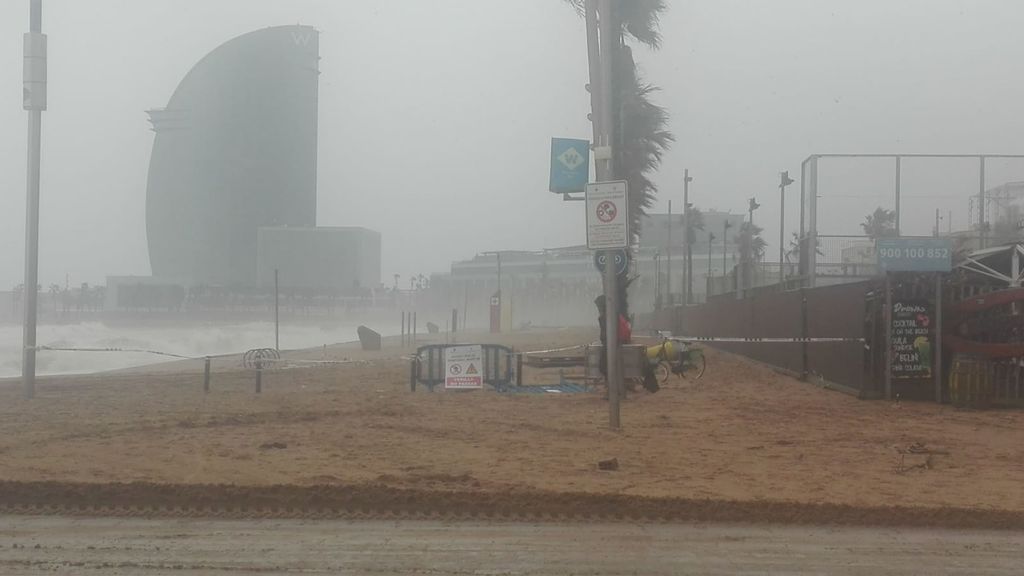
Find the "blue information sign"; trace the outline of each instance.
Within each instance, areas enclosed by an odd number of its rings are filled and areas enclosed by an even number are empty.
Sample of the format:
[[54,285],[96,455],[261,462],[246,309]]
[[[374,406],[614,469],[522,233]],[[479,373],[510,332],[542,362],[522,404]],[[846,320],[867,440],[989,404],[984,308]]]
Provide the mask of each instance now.
[[952,241],[948,238],[880,238],[875,241],[879,266],[883,272],[909,271],[914,272],[949,272],[952,268]]
[[590,142],[586,140],[573,139],[553,138],[551,145],[550,174],[549,191],[560,194],[575,192],[584,192],[589,179]]

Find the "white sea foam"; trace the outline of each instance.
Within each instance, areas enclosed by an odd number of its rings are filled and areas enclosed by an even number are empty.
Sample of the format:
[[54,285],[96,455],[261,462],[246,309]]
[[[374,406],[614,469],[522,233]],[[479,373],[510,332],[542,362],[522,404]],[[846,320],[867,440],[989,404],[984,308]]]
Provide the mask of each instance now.
[[[39,326],[37,339],[38,345],[63,348],[131,348],[151,350],[191,357],[237,353],[251,349],[274,346],[274,328],[271,322],[257,322],[230,324],[206,324],[163,326],[110,326],[100,322]],[[116,352],[71,352],[42,350],[37,353],[37,372],[41,375],[80,374],[127,368],[168,361],[168,357],[142,353]],[[307,325],[281,325],[281,349],[309,348],[357,340],[356,327],[343,325],[318,326]],[[19,324],[0,325],[0,378],[21,375],[22,328]]]

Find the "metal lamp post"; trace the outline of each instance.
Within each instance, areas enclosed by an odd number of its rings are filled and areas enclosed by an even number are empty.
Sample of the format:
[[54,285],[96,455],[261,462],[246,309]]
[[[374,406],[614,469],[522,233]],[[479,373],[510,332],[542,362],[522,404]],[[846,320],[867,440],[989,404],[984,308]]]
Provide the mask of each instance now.
[[672,201],[668,200],[668,225],[667,236],[666,259],[667,289],[667,295],[670,307],[673,303],[672,282],[672,230],[673,226],[672,217]]
[[[708,234],[708,269],[707,278],[710,278],[712,274],[712,247],[715,237],[713,233],[709,231]],[[706,287],[706,298],[708,294],[709,296],[709,291],[707,289],[708,280],[705,281]]]
[[784,232],[785,212],[785,190],[786,186],[793,184],[794,180],[789,177],[788,171],[784,171],[780,173],[780,210],[779,253],[779,283],[783,284],[785,280],[785,236]]
[[689,183],[694,180],[689,174],[689,169],[684,169],[684,240],[685,244],[684,261],[684,270],[686,277],[686,284],[684,290],[684,305],[690,305],[692,302],[692,256],[690,220],[691,214],[691,206],[689,202]]
[[38,261],[41,131],[42,113],[47,107],[47,38],[42,32],[42,0],[30,0],[30,31],[24,35],[24,95],[23,108],[29,112],[28,131],[28,150],[25,265],[23,298],[24,310],[22,375],[24,396],[31,399],[35,394],[38,281]]
[[659,250],[653,256],[655,287],[654,301],[655,303],[655,309],[660,310],[661,308],[661,265],[660,260],[661,254]]
[[723,234],[722,238],[723,242],[723,278],[726,274],[727,266],[727,239],[728,229],[732,226],[726,217],[723,223]]

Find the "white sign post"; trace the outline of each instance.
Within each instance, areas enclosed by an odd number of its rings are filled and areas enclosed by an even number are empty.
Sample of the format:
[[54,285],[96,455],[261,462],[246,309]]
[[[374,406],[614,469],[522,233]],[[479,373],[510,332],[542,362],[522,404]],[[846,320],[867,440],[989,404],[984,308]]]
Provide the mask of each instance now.
[[627,193],[627,185],[625,181],[589,183],[586,189],[587,228],[587,243],[590,250],[624,249],[629,247],[629,237]]
[[483,354],[481,345],[474,346],[453,346],[445,349],[445,389],[483,389]]

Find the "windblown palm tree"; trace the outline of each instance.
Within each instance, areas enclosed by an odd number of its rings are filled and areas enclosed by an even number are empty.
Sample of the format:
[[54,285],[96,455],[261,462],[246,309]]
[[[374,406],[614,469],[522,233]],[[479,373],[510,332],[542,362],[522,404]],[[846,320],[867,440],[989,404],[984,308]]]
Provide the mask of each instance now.
[[896,213],[892,210],[888,210],[878,207],[872,213],[867,215],[861,226],[865,234],[873,240],[877,240],[879,238],[896,236]]
[[[611,42],[613,56],[612,69],[613,165],[615,177],[627,181],[632,231],[635,237],[639,235],[642,218],[655,199],[657,188],[648,175],[659,167],[663,154],[675,139],[666,127],[669,113],[651,101],[651,96],[659,88],[644,81],[638,73],[630,46],[625,43],[625,37],[656,50],[662,44],[658,20],[667,7],[665,0],[611,0],[611,13],[607,15],[599,14],[600,18],[609,17],[613,19],[612,29],[617,30],[616,37],[600,41]],[[584,14],[585,0],[567,0],[580,14]],[[626,292],[626,284],[624,280],[620,284],[620,293]],[[627,310],[623,297],[623,313]]]
[[699,208],[691,207],[688,213],[689,224],[687,228],[687,242],[692,245],[697,243],[697,231],[705,231],[705,221],[703,213]]
[[62,290],[61,286],[58,284],[51,284],[49,287],[49,292],[51,296],[52,305],[54,314],[58,312],[58,297]]
[[[789,247],[785,254],[787,262],[795,261],[799,261],[802,244],[801,236],[796,232],[792,232],[792,237],[789,244]],[[816,253],[820,256],[824,257],[825,255],[821,247],[821,242],[820,238],[816,238]]]
[[744,222],[740,228],[740,233],[734,238],[738,245],[741,262],[750,263],[759,261],[763,257],[767,245],[761,234],[763,229],[749,222]]

